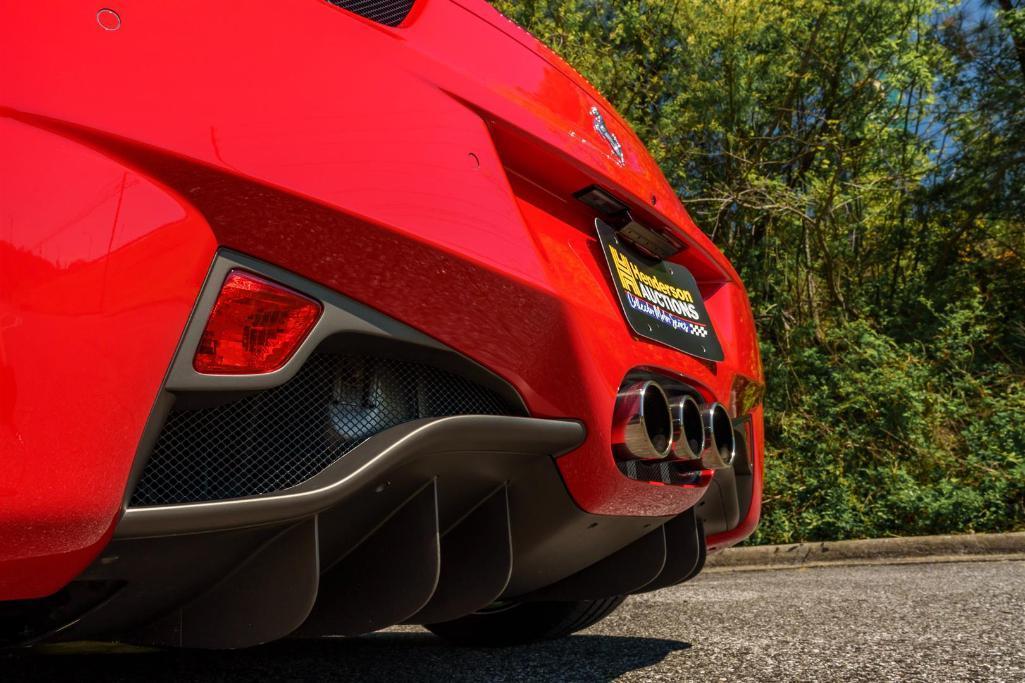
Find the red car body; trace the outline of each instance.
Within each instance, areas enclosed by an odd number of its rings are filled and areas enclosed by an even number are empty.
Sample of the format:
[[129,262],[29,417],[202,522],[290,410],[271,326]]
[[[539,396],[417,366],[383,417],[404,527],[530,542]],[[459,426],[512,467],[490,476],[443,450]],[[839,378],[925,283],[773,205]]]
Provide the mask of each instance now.
[[[265,263],[364,304],[473,360],[515,389],[532,418],[576,420],[586,426],[586,440],[554,461],[573,503],[590,516],[655,518],[679,515],[699,504],[711,478],[682,485],[630,479],[617,466],[611,442],[614,400],[626,374],[649,367],[695,386],[704,398],[736,408],[736,387],[763,382],[756,337],[744,286],[729,261],[694,224],[638,138],[595,89],[544,46],[479,0],[418,0],[398,26],[388,26],[320,0],[287,3],[119,2],[105,10],[80,0],[7,4],[0,46],[0,308],[0,600],[30,603],[66,588],[107,548],[129,500],[133,467],[145,447],[143,434],[216,255],[226,249]],[[594,184],[620,198],[644,223],[668,226],[687,247],[672,258],[694,274],[725,353],[720,363],[702,360],[633,334],[623,319],[594,230],[595,213],[573,194]],[[747,538],[758,522],[763,449],[761,407],[756,405],[744,414],[751,472],[749,501],[740,520],[706,537],[711,551]],[[622,162],[591,123],[594,106],[623,147]]]

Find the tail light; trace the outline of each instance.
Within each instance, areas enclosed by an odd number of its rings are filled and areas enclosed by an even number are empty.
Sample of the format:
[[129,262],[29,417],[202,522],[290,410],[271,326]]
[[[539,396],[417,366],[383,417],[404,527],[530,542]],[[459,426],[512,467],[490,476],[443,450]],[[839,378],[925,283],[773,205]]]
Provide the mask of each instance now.
[[226,374],[233,375],[269,373],[281,368],[304,341],[321,315],[322,307],[320,303],[260,277],[240,270],[233,270],[228,274],[211,312],[194,357],[193,365],[196,371],[205,374]]
[[748,414],[762,402],[766,385],[741,375],[736,375],[732,383],[730,401],[734,418],[739,418]]

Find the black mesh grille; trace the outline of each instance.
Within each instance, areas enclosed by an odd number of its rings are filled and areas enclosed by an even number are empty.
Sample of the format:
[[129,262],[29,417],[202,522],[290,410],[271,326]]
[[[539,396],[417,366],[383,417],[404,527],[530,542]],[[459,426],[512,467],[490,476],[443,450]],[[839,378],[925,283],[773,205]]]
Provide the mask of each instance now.
[[663,460],[659,461],[634,461],[622,461],[617,463],[621,472],[631,479],[642,481],[655,481],[667,484],[694,484],[700,479],[701,473],[689,468],[689,464]]
[[136,506],[216,500],[268,493],[294,486],[320,472],[366,439],[386,429],[414,419],[469,414],[510,414],[503,401],[494,393],[463,378],[429,366],[397,360],[350,355],[314,354],[292,380],[280,386],[216,408],[171,411],[130,502]]
[[413,7],[415,0],[326,0],[334,5],[365,17],[376,22],[390,26],[398,26],[406,17]]

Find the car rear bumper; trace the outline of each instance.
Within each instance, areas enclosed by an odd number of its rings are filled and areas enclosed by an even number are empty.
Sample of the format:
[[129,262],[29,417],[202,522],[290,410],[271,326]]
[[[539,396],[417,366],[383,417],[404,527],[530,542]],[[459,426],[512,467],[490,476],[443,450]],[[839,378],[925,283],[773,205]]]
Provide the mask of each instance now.
[[[251,442],[254,426],[233,424],[232,406],[304,382],[303,369],[323,353],[361,352],[422,360],[457,373],[499,395],[503,390],[489,374],[425,336],[329,290],[243,256],[222,252],[214,263],[146,430],[114,537],[96,560],[50,603],[26,602],[26,622],[34,627],[22,634],[22,640],[112,638],[138,643],[217,648],[249,646],[290,635],[359,634],[399,623],[432,623],[457,618],[498,601],[598,599],[673,585],[693,576],[702,567],[706,546],[701,522],[722,530],[735,523],[724,510],[739,503],[714,479],[715,494],[683,513],[658,516],[597,515],[580,509],[571,496],[557,462],[586,442],[588,429],[582,421],[498,415],[468,415],[410,420],[371,435],[299,484],[260,495],[151,504],[138,500],[138,488],[193,490],[183,478],[250,480],[248,469],[290,468],[311,453],[289,447],[298,444],[314,450],[328,432],[345,432],[340,420],[318,420],[296,441],[284,443],[271,462],[215,459],[193,433],[186,456],[204,463],[198,471],[167,467],[177,448],[163,448],[175,411],[208,416],[203,429]],[[208,311],[227,274],[241,268],[264,275],[323,302],[325,311],[315,330],[282,370],[267,376],[201,376],[190,365]],[[281,419],[272,410],[244,419]],[[319,393],[325,410],[338,399]],[[509,399],[508,413],[523,409]]]

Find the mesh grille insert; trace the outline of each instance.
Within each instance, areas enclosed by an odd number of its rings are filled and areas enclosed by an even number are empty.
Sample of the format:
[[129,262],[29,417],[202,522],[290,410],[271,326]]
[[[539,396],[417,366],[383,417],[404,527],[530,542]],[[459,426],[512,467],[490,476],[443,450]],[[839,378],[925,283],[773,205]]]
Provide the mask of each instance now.
[[408,15],[414,4],[415,0],[326,0],[330,3],[376,22],[390,26],[398,26]]
[[639,481],[660,482],[664,484],[695,484],[701,479],[701,471],[690,469],[693,465],[689,463],[664,460],[658,461],[645,461],[633,460],[617,462],[617,464],[621,472],[628,477]]
[[414,419],[471,414],[502,415],[511,413],[496,394],[468,380],[433,367],[410,362],[362,356],[317,353],[313,354],[296,376],[283,385],[215,408],[171,411],[133,495],[130,505],[141,506],[227,499],[280,491],[309,479],[376,433]]

